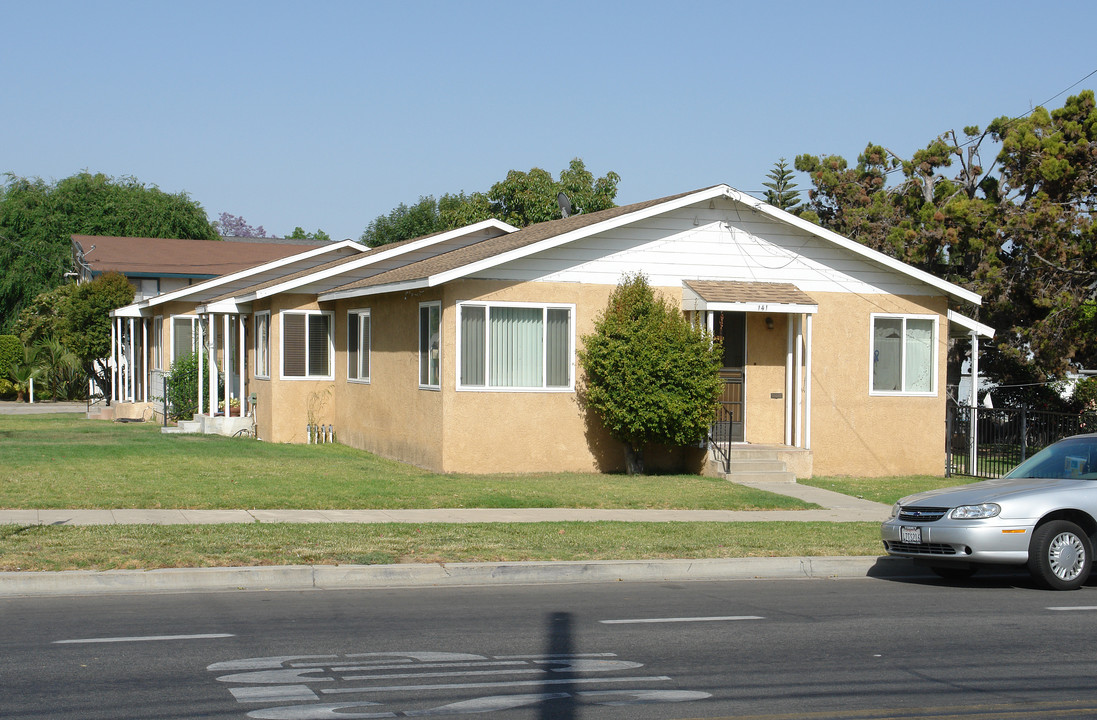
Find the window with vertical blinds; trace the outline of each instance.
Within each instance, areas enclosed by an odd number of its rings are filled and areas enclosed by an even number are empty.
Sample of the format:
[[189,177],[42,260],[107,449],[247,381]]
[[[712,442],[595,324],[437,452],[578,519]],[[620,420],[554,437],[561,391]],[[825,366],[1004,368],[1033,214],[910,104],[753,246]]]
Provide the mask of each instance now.
[[459,389],[568,390],[572,389],[573,306],[551,306],[511,303],[504,304],[463,303],[459,305]]
[[172,338],[171,343],[172,353],[171,358],[172,362],[181,357],[189,356],[195,353],[197,349],[196,325],[197,318],[190,316],[173,316],[171,320]]
[[370,378],[370,345],[371,327],[369,310],[350,310],[348,314],[347,326],[348,364],[348,380],[362,382],[368,382]]
[[262,378],[269,378],[270,374],[269,336],[270,326],[270,312],[259,312],[254,315],[255,327],[255,353],[256,363],[255,376]]
[[281,344],[282,352],[282,377],[287,378],[299,378],[332,379],[332,314],[324,312],[281,312],[282,324]]

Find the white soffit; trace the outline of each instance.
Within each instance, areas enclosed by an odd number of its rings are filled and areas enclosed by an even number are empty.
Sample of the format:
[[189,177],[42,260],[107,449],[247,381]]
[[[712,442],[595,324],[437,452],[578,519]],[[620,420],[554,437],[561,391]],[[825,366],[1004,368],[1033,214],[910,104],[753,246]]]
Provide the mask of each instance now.
[[989,338],[993,338],[995,332],[994,328],[960,314],[951,309],[947,311],[947,316],[950,326],[956,326],[965,330],[969,333],[974,332],[983,337]]

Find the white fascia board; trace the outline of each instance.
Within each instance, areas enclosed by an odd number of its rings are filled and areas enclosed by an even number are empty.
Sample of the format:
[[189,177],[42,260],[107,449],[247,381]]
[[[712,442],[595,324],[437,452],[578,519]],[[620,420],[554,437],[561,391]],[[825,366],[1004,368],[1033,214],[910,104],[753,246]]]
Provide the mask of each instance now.
[[453,280],[549,249],[566,244],[575,240],[629,224],[699,202],[724,195],[732,189],[726,185],[719,185],[683,197],[588,226],[563,234],[551,237],[541,241],[430,277],[428,284],[432,286]]
[[151,298],[145,302],[150,306],[184,298],[194,293],[214,288],[259,273],[279,268],[301,259],[312,258],[335,251],[346,249],[352,249],[362,252],[368,251],[369,248],[357,242],[349,240],[345,240],[327,246],[323,246],[292,255],[257,266],[226,275],[219,276],[215,278]]
[[947,311],[947,317],[950,324],[955,324],[969,331],[974,332],[983,337],[989,338],[993,338],[995,332],[994,328],[962,315],[951,309]]
[[947,294],[977,305],[981,305],[981,296],[954,284],[918,269],[834,232],[821,227],[734,189],[728,188],[727,197],[748,206],[777,220],[794,226],[841,247],[938,289]]
[[409,281],[330,292],[324,293],[317,296],[318,302],[326,302],[374,295],[424,289],[433,285],[426,279],[419,279]]
[[705,310],[727,312],[751,312],[779,314],[816,314],[818,310],[818,304],[803,304],[768,302],[707,302],[702,300],[698,309]]
[[492,228],[500,230],[505,234],[516,232],[519,228],[495,219],[490,219],[467,226],[419,240],[404,244],[400,246],[374,253],[354,261],[274,286],[262,289],[251,295],[248,299],[259,299],[286,292],[298,287],[343,274],[347,272],[365,267],[387,259],[435,245],[449,240]]
[[148,316],[152,314],[143,312],[143,307],[139,304],[132,304],[111,310],[109,314],[110,317],[115,317],[138,318]]
[[240,302],[237,298],[231,298],[211,303],[197,306],[195,312],[198,314],[219,313],[224,314],[251,314],[251,303]]

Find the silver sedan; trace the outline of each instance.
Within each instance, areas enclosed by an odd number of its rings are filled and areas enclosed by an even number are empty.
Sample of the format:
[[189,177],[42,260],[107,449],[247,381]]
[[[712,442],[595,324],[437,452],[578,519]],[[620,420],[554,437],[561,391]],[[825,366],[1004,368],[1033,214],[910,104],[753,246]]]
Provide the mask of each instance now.
[[983,565],[1025,565],[1038,582],[1049,589],[1066,590],[1081,587],[1090,575],[1097,521],[1097,433],[1066,438],[1038,452],[1003,478],[919,493],[900,499],[881,528],[881,535],[887,554],[911,558],[947,578],[968,577]]

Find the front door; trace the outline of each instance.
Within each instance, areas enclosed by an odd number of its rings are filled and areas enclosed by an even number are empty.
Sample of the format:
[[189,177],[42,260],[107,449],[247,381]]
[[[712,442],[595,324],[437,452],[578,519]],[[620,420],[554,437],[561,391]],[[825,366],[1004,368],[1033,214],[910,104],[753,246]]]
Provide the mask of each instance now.
[[719,374],[724,384],[719,404],[714,437],[719,441],[742,442],[744,438],[744,415],[746,340],[746,312],[715,312],[713,320],[713,334],[723,342],[723,366]]

